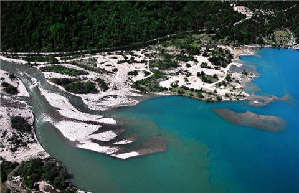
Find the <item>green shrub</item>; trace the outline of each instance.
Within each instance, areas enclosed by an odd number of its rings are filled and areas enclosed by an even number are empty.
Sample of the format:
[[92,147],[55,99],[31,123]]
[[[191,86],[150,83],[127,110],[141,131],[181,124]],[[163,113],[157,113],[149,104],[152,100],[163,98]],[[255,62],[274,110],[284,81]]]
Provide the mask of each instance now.
[[71,177],[67,172],[65,168],[59,163],[59,164],[54,160],[49,159],[43,160],[39,159],[34,159],[29,161],[23,162],[22,162],[20,166],[16,172],[16,174],[21,176],[24,184],[28,188],[32,189],[34,183],[43,180],[47,181],[56,188],[63,190],[67,188],[69,184],[65,181],[70,179]]
[[68,84],[72,83],[76,81],[78,81],[78,79],[74,79],[64,78],[51,78],[50,81],[52,81],[52,82],[61,86],[64,86]]
[[61,78],[51,78],[53,79],[49,79],[54,83],[64,87],[67,91],[74,93],[80,94],[97,93],[98,91],[96,88],[94,83],[90,81],[86,82],[81,82],[81,81],[77,79]]
[[71,76],[86,75],[88,74],[88,72],[81,70],[79,70],[71,68],[66,67],[59,65],[53,65],[51,66],[41,67],[40,70],[44,72],[54,72],[67,75]]
[[201,68],[208,68],[208,64],[206,62],[202,62],[201,64]]
[[2,82],[1,85],[4,89],[5,92],[9,94],[15,95],[19,93],[18,92],[17,87],[15,87],[10,84],[6,82]]
[[149,92],[160,92],[164,90],[164,88],[160,87],[159,84],[159,80],[164,79],[166,78],[164,74],[162,72],[155,70],[157,71],[153,71],[154,74],[151,76],[145,79],[139,80],[135,82],[134,81],[133,88],[134,88],[141,91],[146,93]]
[[230,75],[228,73],[225,78],[228,82],[232,81],[232,79]]
[[58,61],[54,56],[50,56],[36,55],[28,55],[26,58],[27,61],[30,62],[49,62],[53,64],[56,63],[58,63]]
[[96,93],[99,91],[96,88],[94,83],[89,81],[87,82],[81,82],[77,81],[79,82],[73,82],[66,85],[63,87],[68,91],[73,93],[84,94],[92,93]]
[[145,75],[146,76],[147,76],[151,74],[151,73],[145,70],[143,71]]
[[134,70],[127,73],[129,74],[127,75],[136,76],[138,75],[138,71],[137,70]]
[[18,163],[14,162],[10,162],[8,161],[2,160],[1,167],[0,166],[1,172],[0,171],[1,175],[1,183],[5,182],[7,179],[7,177],[12,170],[17,166],[18,166]]
[[98,85],[101,89],[101,90],[105,92],[105,91],[109,89],[109,88],[106,82],[103,80],[99,78],[97,79],[96,80],[96,81]]
[[221,48],[216,48],[212,51],[212,55],[209,59],[210,62],[214,65],[219,67],[223,67],[223,68],[227,67],[229,63],[231,63],[233,57],[228,50],[225,50]]
[[208,83],[212,83],[217,81],[218,79],[217,75],[215,73],[213,76],[205,74],[202,70],[201,72],[197,72],[197,76],[200,78],[201,78],[202,81]]
[[16,77],[14,73],[10,73],[9,76],[9,78],[13,80],[17,78]]
[[11,117],[11,127],[17,130],[25,132],[31,132],[31,126],[23,117],[19,116],[13,116],[15,117]]

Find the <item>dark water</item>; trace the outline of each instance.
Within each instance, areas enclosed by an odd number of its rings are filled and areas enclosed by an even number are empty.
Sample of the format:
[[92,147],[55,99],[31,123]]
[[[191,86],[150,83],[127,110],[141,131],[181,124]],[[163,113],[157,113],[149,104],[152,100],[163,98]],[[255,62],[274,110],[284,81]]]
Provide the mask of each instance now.
[[[107,156],[85,150],[72,148],[61,136],[57,130],[37,115],[37,132],[41,142],[52,155],[63,162],[74,175],[74,183],[84,189],[98,193],[122,192],[127,193],[163,193],[200,192],[204,193],[215,192],[249,193],[276,192],[292,193],[299,192],[299,112],[299,89],[297,77],[299,70],[299,52],[294,50],[279,49],[261,49],[256,56],[250,56],[242,57],[241,60],[248,65],[253,65],[261,76],[253,81],[260,89],[257,94],[283,96],[288,95],[292,100],[273,102],[264,107],[256,107],[248,106],[246,102],[207,103],[184,97],[166,97],[154,98],[143,102],[136,106],[118,109],[109,113],[122,122],[128,133],[136,133],[142,136],[160,135],[166,138],[168,143],[168,152],[130,159],[126,161],[111,158]],[[239,113],[248,110],[258,114],[279,116],[287,123],[286,128],[280,132],[271,132],[249,127],[234,125],[219,117],[211,108],[231,108]],[[49,113],[52,108],[45,103],[35,102],[44,100],[34,89],[31,93],[33,97],[33,109],[38,112]],[[68,96],[79,109],[88,110],[78,99]],[[32,76],[36,76],[33,72]]]

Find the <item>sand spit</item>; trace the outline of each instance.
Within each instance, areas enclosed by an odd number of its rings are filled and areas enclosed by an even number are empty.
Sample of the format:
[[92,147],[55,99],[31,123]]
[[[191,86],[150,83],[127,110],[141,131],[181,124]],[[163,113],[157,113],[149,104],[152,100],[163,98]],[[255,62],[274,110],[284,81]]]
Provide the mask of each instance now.
[[[151,143],[147,142],[148,144],[141,148],[134,150],[124,148],[121,146],[135,142],[131,138],[127,139],[123,138],[119,141],[116,139],[121,132],[111,130],[110,131],[106,124],[115,126],[110,128],[110,129],[117,128],[116,122],[113,118],[103,117],[100,115],[94,115],[78,111],[75,107],[73,107],[66,97],[63,96],[56,93],[52,93],[40,87],[40,93],[44,96],[51,106],[55,107],[62,117],[62,120],[56,120],[46,115],[43,116],[43,120],[49,122],[55,126],[67,140],[72,142],[76,147],[93,151],[106,154],[116,158],[123,159],[127,159],[133,157],[155,153],[162,151],[155,147],[158,145],[153,145],[156,141]],[[104,127],[108,128],[107,131]]]
[[247,111],[244,113],[239,113],[235,112],[232,110],[224,108],[214,108],[213,110],[220,116],[228,121],[232,122],[232,123],[244,126],[252,127],[268,131],[277,132],[282,131],[285,127],[285,121],[280,118],[276,116],[268,115],[261,115],[253,113],[254,112]]
[[118,158],[123,159],[127,159],[131,157],[135,157],[140,155],[141,154],[135,151],[131,151],[133,152],[126,153],[116,154],[112,154],[112,156]]
[[[76,108],[72,106],[68,99],[58,94],[49,92],[42,88],[40,88],[41,94],[44,96],[51,106],[55,107],[57,110],[64,118],[63,120],[59,120],[45,119],[45,121],[49,121],[61,132],[64,137],[70,141],[75,142],[77,147],[99,152],[109,154],[116,152],[119,148],[115,147],[101,146],[95,143],[90,139],[95,139],[101,141],[109,141],[115,138],[117,134],[112,131],[108,131],[96,134],[92,134],[101,129],[102,126],[99,124],[116,124],[116,121],[111,118],[104,118],[99,115],[94,115],[80,112]],[[92,121],[98,124],[90,124],[81,121]],[[75,119],[78,121],[64,120],[68,118]]]
[[265,106],[274,101],[289,101],[291,100],[289,96],[288,95],[282,96],[284,97],[270,96],[262,96],[254,95],[255,94],[248,96],[249,104],[250,106],[254,106],[261,107]]
[[[79,111],[74,107],[72,105],[67,98],[61,95],[51,92],[49,92],[41,87],[39,87],[41,94],[42,95],[44,96],[51,106],[55,107],[57,110],[62,116],[70,118],[75,119],[82,121],[92,121],[101,123],[101,120],[103,117],[99,115],[93,115],[85,113],[83,113]],[[103,121],[105,122],[108,120],[104,119]]]

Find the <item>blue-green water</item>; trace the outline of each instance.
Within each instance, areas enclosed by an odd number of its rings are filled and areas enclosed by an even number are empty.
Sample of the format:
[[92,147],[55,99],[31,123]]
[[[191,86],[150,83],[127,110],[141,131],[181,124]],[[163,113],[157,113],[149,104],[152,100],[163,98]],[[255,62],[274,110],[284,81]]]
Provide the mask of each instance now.
[[[287,95],[291,98],[290,101],[285,101],[273,102],[264,107],[249,107],[246,102],[235,102],[211,104],[184,97],[164,97],[152,99],[144,102],[134,107],[127,108],[122,113],[131,116],[153,121],[163,131],[177,134],[179,140],[186,143],[185,147],[187,151],[191,151],[190,155],[183,155],[190,157],[184,164],[184,171],[181,176],[180,183],[173,181],[167,192],[172,192],[182,185],[186,187],[190,186],[194,183],[201,183],[191,176],[200,171],[189,169],[189,166],[195,162],[201,162],[201,160],[197,160],[196,150],[191,150],[194,144],[204,144],[209,149],[209,153],[206,159],[210,161],[207,170],[210,175],[210,182],[212,186],[223,187],[226,191],[235,193],[248,192],[299,192],[299,108],[298,104],[299,100],[299,87],[298,83],[299,63],[299,52],[295,50],[280,49],[263,49],[258,52],[258,56],[250,56],[242,57],[241,60],[248,65],[254,65],[261,76],[253,81],[260,87],[260,91],[256,94],[283,96]],[[278,133],[274,133],[253,128],[234,125],[217,116],[211,109],[215,107],[230,108],[239,112],[243,112],[247,110],[260,114],[279,116],[286,121],[287,125],[285,130]],[[165,160],[171,164],[181,161],[175,156],[182,156],[177,152],[172,152],[175,159],[171,160]],[[192,189],[183,192],[200,192],[200,189]],[[187,141],[193,141],[194,143],[187,146]],[[161,168],[162,172],[169,173],[165,168]],[[169,176],[170,180],[174,177]]]
[[[222,192],[241,193],[263,193],[272,192],[295,193],[299,191],[299,88],[297,75],[299,71],[299,52],[295,50],[279,49],[261,49],[256,56],[248,56],[240,58],[244,63],[255,66],[261,76],[253,81],[261,88],[258,94],[283,96],[288,95],[291,99],[287,101],[275,101],[264,107],[256,107],[248,106],[246,102],[236,102],[208,103],[185,97],[161,97],[148,100],[141,103],[136,106],[123,108],[108,112],[119,120],[127,130],[125,134],[136,133],[142,137],[161,135],[167,139],[168,147],[167,152],[127,160],[123,161],[93,152],[71,147],[61,136],[56,129],[47,122],[37,121],[37,133],[46,150],[52,155],[63,162],[74,175],[74,183],[83,189],[97,193],[196,193],[218,193]],[[243,112],[247,110],[260,114],[279,116],[286,121],[287,127],[281,132],[271,132],[249,127],[234,125],[218,116],[211,108],[230,108],[238,112]],[[39,112],[41,108],[49,109],[46,104],[41,106],[35,103],[43,99],[36,94],[33,98],[33,109]]]

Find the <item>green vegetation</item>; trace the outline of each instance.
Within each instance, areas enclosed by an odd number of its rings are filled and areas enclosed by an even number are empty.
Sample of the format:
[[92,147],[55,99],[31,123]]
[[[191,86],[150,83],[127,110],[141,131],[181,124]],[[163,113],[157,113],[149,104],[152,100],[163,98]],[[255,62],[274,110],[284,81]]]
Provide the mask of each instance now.
[[227,50],[225,50],[221,48],[216,48],[212,51],[212,55],[209,59],[210,62],[214,65],[219,67],[223,67],[223,68],[227,67],[227,65],[231,63],[233,57],[229,51]]
[[17,51],[67,51],[101,49],[103,48],[127,45],[138,42],[145,42],[152,39],[174,33],[205,28],[210,30],[218,28],[220,26],[230,26],[245,16],[235,12],[229,7],[230,2],[154,2],[150,1],[146,2],[97,2],[93,1],[79,2],[57,2],[53,1],[47,2],[10,2],[6,1],[1,3],[1,47],[2,51],[6,50]]
[[49,79],[54,83],[64,87],[67,91],[74,93],[80,94],[97,93],[98,91],[94,83],[90,81],[84,82],[78,80],[78,79],[60,78],[51,78],[53,79]]
[[186,62],[190,61],[194,61],[194,60],[193,56],[186,55],[184,51],[183,51],[178,55],[177,54],[176,59],[180,61]]
[[86,70],[92,71],[98,73],[109,73],[104,69],[100,68],[89,65],[90,63],[89,61],[86,63],[78,61],[74,61],[72,62],[71,63],[71,64],[82,68]]
[[6,93],[14,95],[18,94],[18,92],[17,87],[15,87],[12,85],[6,82],[2,82],[1,85]]
[[53,64],[58,63],[58,61],[54,56],[56,55],[46,55],[34,54],[30,54],[22,55],[11,53],[4,53],[2,54],[10,58],[19,59],[24,59],[29,62],[29,64],[33,65],[36,62],[48,62]]
[[284,45],[288,43],[291,37],[291,35],[288,31],[284,30],[276,30],[278,31],[274,31],[273,35],[273,39],[276,45]]
[[143,70],[145,76],[147,76],[151,74],[151,73],[145,70]]
[[63,86],[80,80],[76,79],[64,78],[53,78],[49,80],[53,81],[52,82],[61,86]]
[[231,82],[232,80],[231,76],[228,74],[227,74],[225,78],[225,79],[227,82]]
[[159,59],[151,60],[149,63],[150,67],[153,68],[158,68],[160,70],[166,70],[171,68],[175,68],[178,67],[178,63],[176,59],[175,59],[173,55],[166,53],[165,50],[162,49],[160,54],[159,55]]
[[272,36],[276,30],[283,29],[289,29],[295,33],[295,37],[297,37],[297,44],[299,40],[299,20],[298,3],[289,1],[284,3],[280,2],[266,1],[262,2],[262,1],[247,2],[243,2],[238,2],[237,5],[243,5],[247,7],[251,10],[261,9],[265,11],[273,10],[275,14],[270,14],[268,15],[261,12],[257,12],[252,18],[241,23],[233,27],[231,26],[225,26],[219,29],[216,33],[215,39],[223,38],[227,37],[230,41],[234,41],[238,44],[248,44],[253,43],[264,44],[263,37],[270,37],[274,42],[276,38]]
[[62,164],[50,158],[49,158],[45,160],[38,159],[34,159],[30,161],[22,162],[15,174],[21,176],[23,184],[27,187],[31,189],[35,188],[33,183],[43,180],[47,181],[56,188],[62,190],[62,192],[68,193],[75,192],[71,186],[70,182],[69,181],[72,177],[72,176],[68,174],[66,170],[62,165]]
[[87,82],[73,82],[64,86],[64,88],[68,91],[73,93],[84,94],[92,93],[96,93],[99,91],[96,88],[94,83],[89,81]]
[[9,77],[11,80],[15,80],[16,78],[15,74],[13,73],[11,73],[10,72]]
[[13,116],[15,117],[11,117],[11,127],[17,130],[24,132],[31,132],[31,128],[32,128],[30,124],[28,123],[29,122],[22,117],[20,116]]
[[0,160],[2,161],[1,164],[1,183],[5,182],[6,181],[9,174],[10,173],[11,173],[13,169],[15,169],[18,165],[18,163],[14,162],[4,161],[6,160]]
[[202,62],[201,64],[201,68],[209,68],[208,64],[206,62]]
[[200,78],[201,78],[202,81],[208,83],[213,83],[219,80],[218,79],[218,78],[216,74],[213,75],[213,76],[205,74],[202,70],[201,72],[197,72],[197,76]]
[[222,81],[216,84],[217,87],[225,86],[224,87],[228,86],[228,83],[226,81]]
[[74,76],[83,75],[87,75],[88,73],[88,72],[80,70],[69,68],[59,65],[53,65],[49,66],[41,67],[40,70],[44,72],[54,72],[67,75]]
[[103,80],[99,78],[97,79],[96,80],[96,81],[98,85],[103,92],[107,91],[109,88],[106,82]]
[[177,48],[181,49],[181,53],[177,56],[177,59],[182,61],[186,62],[194,60],[193,56],[196,55],[200,55],[199,45],[201,45],[201,40],[196,35],[198,34],[184,34],[179,37],[179,38],[172,40],[169,41],[165,43],[165,46],[174,46]]
[[152,72],[155,73],[151,76],[145,79],[139,80],[135,82],[134,83],[133,87],[138,90],[145,93],[152,92],[160,92],[164,90],[164,88],[160,87],[159,84],[159,80],[164,79],[166,78],[164,74],[161,72],[156,70]]
[[137,70],[133,70],[133,71],[128,72],[128,75],[133,76],[137,76],[138,75],[138,71]]
[[[225,39],[229,42],[240,44],[263,43],[263,37],[273,36],[274,31],[281,29],[289,29],[294,32],[298,41],[299,33],[299,21],[298,6],[296,2],[238,2],[237,5],[245,5],[251,10],[259,9],[268,10],[274,10],[274,15],[269,15],[257,12],[250,20],[244,20],[245,16],[234,11],[230,5],[231,2],[222,1],[214,2],[155,2],[151,1],[143,2],[97,2],[93,1],[81,2],[57,2],[53,1],[47,2],[16,2],[4,1],[1,5],[1,47],[2,51],[63,51],[86,50],[89,52],[93,49],[114,48],[118,46],[134,47],[138,42],[143,43],[149,40],[175,33],[182,33],[186,31],[192,30],[196,31],[202,29],[206,29],[207,33],[216,33],[215,39]],[[191,53],[198,50],[193,49],[201,41],[199,40],[192,43],[188,52]],[[184,42],[175,42],[179,45],[189,45]],[[32,61],[40,61],[44,59],[32,58]],[[240,20],[244,21],[235,26],[233,24]]]
[[206,92],[201,89],[202,90],[198,90],[193,88],[189,88],[185,86],[179,87],[175,86],[170,89],[174,94],[178,94],[178,95],[191,97],[201,99],[205,98],[204,97],[203,93]]
[[166,70],[170,68],[174,68],[178,67],[178,62],[174,60],[154,60],[150,61],[150,67],[153,68],[157,68],[161,70]]
[[27,61],[30,62],[49,62],[53,64],[58,63],[58,60],[53,56],[49,56],[33,55],[28,55],[26,58]]

